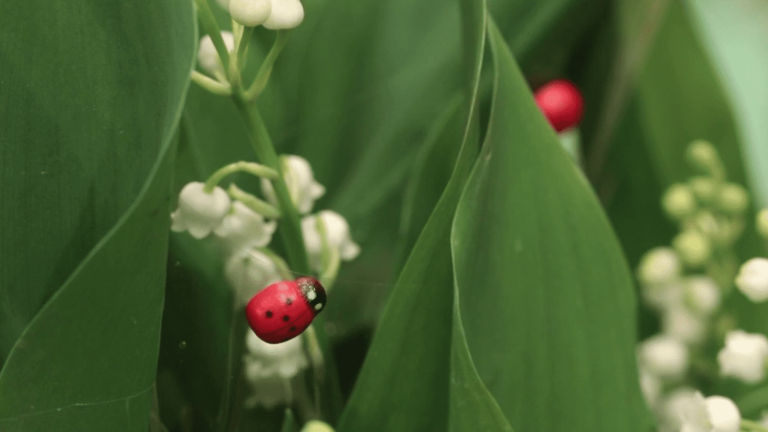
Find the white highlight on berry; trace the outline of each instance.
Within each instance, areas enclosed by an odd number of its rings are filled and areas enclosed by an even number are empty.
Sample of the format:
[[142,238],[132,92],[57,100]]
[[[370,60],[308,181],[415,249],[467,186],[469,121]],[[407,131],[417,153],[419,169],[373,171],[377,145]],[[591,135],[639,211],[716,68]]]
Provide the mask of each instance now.
[[725,347],[719,352],[717,357],[720,368],[721,375],[736,378],[748,384],[755,384],[763,380],[765,376],[766,359],[768,361],[768,340],[763,334],[752,334],[739,330],[729,331],[726,336]]
[[322,309],[323,308],[323,304],[322,303],[318,303],[320,304],[315,305],[315,310],[319,310],[318,311]]
[[198,182],[191,182],[182,189],[179,198],[178,207],[171,215],[172,223],[171,230],[178,232],[188,231],[195,238],[200,239],[209,235],[222,221],[230,208],[230,198],[223,189],[216,187],[209,194],[204,189],[205,184]]
[[741,266],[739,273],[736,278],[735,283],[738,289],[753,302],[761,302],[768,299],[768,259],[762,258],[753,258]]
[[309,291],[306,296],[308,297],[306,298],[310,301],[314,300],[316,297],[316,292],[314,291]]

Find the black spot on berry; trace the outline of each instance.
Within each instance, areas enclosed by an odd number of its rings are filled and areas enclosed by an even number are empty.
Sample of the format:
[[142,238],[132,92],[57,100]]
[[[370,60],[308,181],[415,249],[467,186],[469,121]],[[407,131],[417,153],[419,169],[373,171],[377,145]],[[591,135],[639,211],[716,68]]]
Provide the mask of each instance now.
[[273,316],[273,312],[268,310],[266,313],[266,317],[269,318],[271,318]]
[[289,317],[288,315],[284,315],[283,317],[283,321],[288,322],[290,318]]
[[285,300],[285,304],[287,305],[291,305],[293,303],[294,299],[291,297],[287,297]]
[[296,331],[297,328],[295,326],[291,326],[289,330],[292,332]]

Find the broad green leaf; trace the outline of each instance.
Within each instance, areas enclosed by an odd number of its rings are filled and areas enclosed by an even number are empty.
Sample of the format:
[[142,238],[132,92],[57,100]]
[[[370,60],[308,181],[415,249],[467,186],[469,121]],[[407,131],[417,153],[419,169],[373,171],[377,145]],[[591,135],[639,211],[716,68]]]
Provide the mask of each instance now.
[[165,276],[170,187],[175,150],[173,132],[179,118],[194,55],[195,38],[194,15],[191,4],[185,1],[137,2],[105,5],[81,0],[61,5],[32,1],[1,4],[0,49],[5,69],[1,95],[6,102],[0,112],[5,120],[1,141],[12,143],[2,159],[2,224],[15,228],[3,231],[1,247],[3,266],[0,293],[3,298],[3,342],[6,350],[13,346],[0,373],[0,430],[47,431],[145,431],[148,426],[159,340]]
[[338,431],[444,431],[448,428],[451,357],[453,281],[450,252],[449,233],[456,204],[476,154],[477,126],[476,106],[484,42],[484,20],[477,21],[483,17],[468,16],[465,26],[467,61],[473,66],[468,77],[468,109],[465,119],[464,140],[451,178],[418,240],[393,290],[350,400],[340,420]]
[[461,301],[460,306],[466,339],[478,373],[513,427],[519,431],[645,431],[650,425],[639,388],[634,355],[635,323],[635,302],[629,270],[607,220],[583,176],[560,147],[554,133],[537,108],[524,79],[497,29],[492,26],[489,33],[496,69],[494,99],[483,149],[458,206],[452,234],[453,259]]
[[689,1],[686,4],[703,44],[716,68],[735,114],[735,120],[743,145],[742,149],[755,197],[759,205],[768,207],[768,124],[765,120],[768,116],[768,82],[765,78],[768,73],[768,3],[763,0],[742,0],[727,2],[708,0]]
[[0,134],[3,149],[0,158],[0,223],[4,228],[0,237],[0,365],[36,313],[136,200],[163,143],[173,130],[194,42],[186,2],[154,1],[121,2],[117,4],[79,0],[57,3],[38,1],[8,1],[0,3],[0,58],[3,70],[0,88],[2,128]]

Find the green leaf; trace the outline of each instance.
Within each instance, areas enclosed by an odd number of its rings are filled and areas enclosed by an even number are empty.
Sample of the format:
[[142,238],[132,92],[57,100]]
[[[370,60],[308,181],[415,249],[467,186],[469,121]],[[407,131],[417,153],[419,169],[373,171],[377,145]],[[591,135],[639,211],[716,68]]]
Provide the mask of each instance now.
[[736,125],[743,143],[744,162],[748,169],[756,200],[764,207],[768,206],[768,124],[765,120],[768,116],[768,86],[765,79],[768,74],[768,32],[768,3],[762,0],[743,0],[736,2],[721,2],[714,0],[686,1],[695,28],[701,36],[702,43],[721,78],[721,82],[734,110]]
[[4,142],[0,166],[0,223],[5,226],[0,241],[0,364],[36,313],[94,247],[107,234],[136,199],[156,159],[164,137],[169,137],[176,120],[176,108],[182,96],[194,41],[185,4],[145,1],[110,4],[80,0],[59,4],[41,1],[3,2],[0,6],[0,56],[3,66],[0,142]]
[[0,375],[0,429],[32,431],[147,431],[158,349],[165,277],[170,188],[175,150],[173,131],[179,119],[194,54],[195,38],[194,15],[190,2],[150,1],[108,4],[79,0],[60,5],[39,1],[3,3],[0,7],[0,52],[4,65],[1,141],[16,144],[4,147],[0,185],[3,202],[0,218],[7,228],[0,237],[3,267],[0,277],[2,352],[8,356]]
[[451,270],[449,235],[452,218],[463,186],[476,155],[477,125],[476,104],[484,42],[484,12],[481,17],[467,15],[465,29],[467,50],[470,73],[468,77],[468,111],[465,118],[464,138],[453,175],[420,236],[393,290],[350,400],[340,420],[338,431],[445,431],[448,426],[450,361],[452,332],[452,297],[453,274]]
[[478,373],[515,429],[525,431],[646,431],[650,425],[639,388],[634,355],[635,325],[635,303],[630,273],[608,222],[582,174],[560,147],[554,133],[537,108],[524,79],[497,29],[491,26],[490,37],[496,70],[494,98],[485,144],[458,207],[452,234],[453,259],[461,301],[460,309],[469,348]]

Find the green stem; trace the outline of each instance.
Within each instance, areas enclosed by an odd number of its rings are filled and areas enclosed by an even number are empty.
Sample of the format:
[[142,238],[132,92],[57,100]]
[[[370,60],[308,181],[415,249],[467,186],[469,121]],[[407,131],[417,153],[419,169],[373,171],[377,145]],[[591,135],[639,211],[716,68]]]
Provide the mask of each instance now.
[[218,95],[224,96],[228,96],[232,94],[231,85],[227,83],[223,83],[217,80],[211,78],[201,73],[196,71],[192,71],[191,76],[191,80],[200,86],[212,93]]
[[245,93],[245,98],[250,101],[254,101],[266,87],[275,62],[278,56],[287,42],[288,32],[287,30],[278,30],[274,43],[270,51],[261,66],[254,81]]
[[768,432],[768,428],[764,427],[760,424],[756,422],[748,420],[741,420],[741,421],[740,425],[742,429],[745,429],[754,432]]
[[207,0],[195,0],[198,7],[198,17],[207,34],[210,36],[219,56],[222,65],[226,68],[229,64],[229,53],[221,35],[221,31],[210,7]]
[[239,201],[255,212],[269,219],[278,219],[281,215],[279,210],[270,204],[238,188],[235,184],[231,184],[227,191],[230,197],[235,200]]
[[284,180],[278,157],[257,108],[246,100],[242,94],[235,94],[233,99],[238,110],[245,122],[255,152],[260,161],[268,167],[278,172],[278,176],[272,182],[283,219],[280,230],[290,264],[293,271],[303,274],[309,274],[309,269],[301,227],[299,214],[292,200]]
[[258,177],[261,177],[269,179],[275,179],[279,176],[277,170],[256,163],[241,161],[224,166],[216,171],[206,182],[204,189],[204,192],[211,193],[213,190],[224,177],[237,172],[246,172]]
[[[244,68],[244,61],[247,50],[253,31],[253,27],[244,27],[237,25],[237,34],[234,54],[230,58],[230,65],[229,69],[230,73],[230,81],[234,87],[240,88],[242,84],[242,71]],[[233,25],[238,24],[233,21]]]
[[334,282],[340,266],[340,256],[337,250],[333,250],[329,244],[326,226],[322,218],[318,214],[315,218],[315,225],[321,239],[321,263],[322,273],[320,276],[321,282],[326,289],[330,289]]

